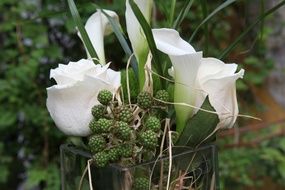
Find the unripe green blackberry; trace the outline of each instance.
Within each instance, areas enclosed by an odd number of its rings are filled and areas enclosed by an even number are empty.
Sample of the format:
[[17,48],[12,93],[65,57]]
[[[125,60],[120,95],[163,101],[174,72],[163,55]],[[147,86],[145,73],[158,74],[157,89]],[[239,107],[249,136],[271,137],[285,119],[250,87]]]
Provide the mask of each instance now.
[[107,105],[111,102],[113,95],[109,90],[101,90],[98,95],[97,98],[100,103],[104,105]]
[[121,107],[117,107],[115,110],[115,115],[117,119],[124,122],[129,123],[133,120],[133,115],[132,111],[129,107],[125,106],[119,106]]
[[97,105],[93,106],[92,110],[92,114],[94,118],[95,119],[97,120],[101,118],[105,115],[106,111],[106,106],[99,104],[101,105]]
[[92,122],[89,123],[89,127],[92,133],[95,134],[100,134],[101,132],[100,128],[97,123],[97,120],[94,119],[90,121]]
[[116,135],[117,135],[119,139],[124,140],[125,140],[125,141],[130,139],[131,131],[131,129],[129,125],[125,122],[120,121],[116,123]]
[[137,98],[137,103],[140,108],[145,109],[149,109],[152,105],[152,99],[153,101],[151,94],[147,92],[143,91],[144,92],[140,92]]
[[147,149],[151,149],[149,150],[155,149],[158,143],[158,139],[156,134],[155,132],[151,130],[147,130],[147,131],[141,133],[140,137],[140,141],[143,146]]
[[134,179],[133,188],[131,189],[136,190],[148,190],[149,188],[149,179],[145,177],[138,177]]
[[104,151],[100,152],[97,152],[99,153],[95,154],[93,158],[95,162],[95,164],[97,167],[101,167],[101,168],[106,166],[109,162],[109,158],[108,154]]
[[106,147],[106,142],[105,138],[99,135],[94,135],[90,137],[89,140],[88,145],[90,149],[93,154],[101,151]]
[[114,121],[103,118],[101,118],[97,121],[95,121],[94,126],[94,131],[96,131],[98,133],[105,133],[109,132],[111,127],[112,127],[113,123],[113,122]]
[[133,145],[129,144],[123,144],[118,147],[119,155],[125,158],[131,157],[133,154]]
[[108,152],[108,156],[110,161],[113,162],[117,161],[120,157],[118,148],[116,147],[109,149]]
[[153,130],[151,131],[158,132],[160,130],[161,126],[160,121],[157,117],[153,116],[149,116],[151,117],[148,117],[145,123],[145,124],[146,129]]
[[[157,91],[157,92],[155,96],[156,99],[166,102],[169,102],[169,93],[165,90],[161,90]],[[158,101],[156,101],[156,104],[160,105],[164,105],[165,103]]]

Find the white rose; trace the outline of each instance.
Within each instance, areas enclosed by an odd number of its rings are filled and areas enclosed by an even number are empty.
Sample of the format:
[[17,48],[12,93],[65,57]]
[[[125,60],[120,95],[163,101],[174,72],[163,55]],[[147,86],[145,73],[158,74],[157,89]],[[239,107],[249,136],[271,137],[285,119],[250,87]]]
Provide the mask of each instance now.
[[88,126],[92,118],[91,110],[94,105],[98,104],[97,96],[100,90],[106,89],[114,93],[116,92],[120,85],[120,72],[116,72],[108,68],[109,65],[102,66],[100,65],[95,65],[91,60],[82,59],[77,62],[71,62],[67,65],[59,64],[58,68],[50,70],[50,78],[54,78],[57,83],[57,85],[47,88],[47,108],[52,118],[59,129],[67,135],[78,136],[86,136],[90,134],[90,130]]

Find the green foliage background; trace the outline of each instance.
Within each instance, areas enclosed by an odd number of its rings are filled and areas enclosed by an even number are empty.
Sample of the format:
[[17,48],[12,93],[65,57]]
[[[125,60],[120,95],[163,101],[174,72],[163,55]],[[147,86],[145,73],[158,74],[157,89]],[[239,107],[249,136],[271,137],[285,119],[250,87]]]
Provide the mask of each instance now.
[[[57,63],[67,63],[85,57],[85,53],[82,44],[76,34],[73,21],[70,15],[65,1],[51,0],[0,0],[0,7],[0,151],[0,190],[21,188],[28,189],[36,188],[51,190],[60,189],[59,150],[59,145],[66,142],[66,137],[55,126],[46,108],[46,88],[54,84],[49,78],[49,69],[57,67]],[[281,145],[277,148],[276,144],[268,142],[259,149],[251,150],[241,149],[222,152],[220,156],[221,176],[221,184],[224,189],[229,189],[233,184],[238,183],[241,189],[243,185],[252,185],[252,175],[243,170],[250,162],[262,163],[266,160],[267,165],[261,164],[256,166],[257,170],[268,171],[273,179],[280,183],[285,180],[284,139],[280,141],[274,139]],[[250,22],[247,16],[249,11],[246,1],[240,1],[228,7],[214,17],[200,29],[192,43],[196,49],[203,49],[205,56],[213,56],[217,57]],[[261,25],[252,31],[226,59],[239,63],[243,67],[249,69],[244,81],[238,83],[239,90],[247,92],[250,85],[261,85],[273,66],[272,61],[265,59],[265,53],[266,49],[264,41],[268,33],[268,29]],[[194,30],[208,14],[224,1],[206,1],[195,1],[185,19],[179,27],[183,39],[189,39]],[[114,35],[106,39],[106,57],[114,63],[112,66],[115,70],[124,67],[127,59],[117,40]],[[170,26],[169,20],[171,1],[156,0],[157,10],[156,15],[157,21],[152,24],[156,27]],[[124,29],[124,1],[96,1],[101,7],[114,10],[119,14]],[[76,2],[82,17],[85,21],[95,10],[90,1],[82,0]],[[185,1],[178,1],[175,10],[174,19],[178,16],[179,12],[185,5]],[[253,40],[256,48],[250,50],[246,59],[238,53],[252,46]],[[241,181],[237,180],[237,176],[242,174]],[[264,37],[260,39],[260,31]],[[278,169],[280,165],[284,169]],[[264,172],[265,177],[268,172]],[[263,175],[262,171],[259,175]]]

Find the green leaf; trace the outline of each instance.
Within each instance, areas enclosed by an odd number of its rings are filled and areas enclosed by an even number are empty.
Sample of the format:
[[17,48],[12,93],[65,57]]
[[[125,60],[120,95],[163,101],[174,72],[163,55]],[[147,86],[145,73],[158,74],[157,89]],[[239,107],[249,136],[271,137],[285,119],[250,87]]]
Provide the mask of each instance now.
[[177,18],[174,23],[173,28],[177,29],[184,19],[188,13],[194,1],[195,0],[189,0],[189,1],[185,3]]
[[[83,24],[79,14],[76,6],[73,0],[67,0],[68,2],[69,8],[74,21],[80,33],[82,39],[91,57],[94,58],[96,58],[92,60],[95,61],[95,59],[99,59],[98,58],[97,54],[91,42]],[[96,60],[97,64],[99,62]]]
[[233,43],[228,46],[221,54],[219,57],[219,59],[222,59],[227,56],[230,51],[235,48],[240,41],[245,37],[247,33],[255,27],[255,25],[256,25],[268,16],[273,13],[278,9],[284,5],[285,4],[285,0],[283,0],[275,6],[267,11],[263,14],[258,16],[258,18],[240,34]]
[[8,129],[10,127],[16,123],[17,117],[16,113],[13,112],[6,109],[7,110],[3,109],[0,109],[1,114],[0,117],[0,131],[2,130],[4,131]]
[[[208,25],[207,21],[204,25],[204,29],[203,32],[204,30],[205,42],[205,47],[203,52],[206,56],[208,54],[209,40],[209,33],[208,29]],[[203,18],[206,18],[208,14],[207,5],[207,1],[205,0],[201,0],[200,2],[201,4],[203,16]]]
[[176,0],[172,0],[171,2],[170,17],[169,22],[169,26],[171,26],[173,22],[174,14],[175,12]]
[[228,0],[226,1],[220,5],[212,12],[202,21],[194,31],[189,40],[188,39],[189,43],[194,39],[194,38],[200,28],[209,20],[220,11],[231,4],[235,2],[237,0]]
[[[209,136],[215,129],[219,121],[218,116],[218,115],[200,110],[188,121],[178,140],[176,144],[176,146],[189,146],[193,148],[194,148],[198,145],[203,141],[203,144],[213,141],[215,136],[213,135],[206,140],[202,141]],[[210,104],[208,97],[207,97],[204,102],[201,108],[211,111],[215,111],[213,107]]]
[[[143,30],[145,35],[151,52],[153,57],[154,65],[154,66],[156,70],[159,75],[163,76],[163,72],[162,70],[160,58],[158,52],[158,50],[154,41],[153,34],[152,36],[152,31],[150,26],[144,17],[142,13],[135,2],[133,1],[135,0],[130,0],[129,2],[132,9],[135,15]],[[164,88],[165,81],[161,79],[161,83]]]
[[[132,54],[132,52],[123,34],[119,25],[115,22],[114,18],[110,17],[103,9],[101,9],[102,13],[107,17],[112,27],[115,34],[127,56],[130,57]],[[137,79],[138,77],[138,65],[136,61],[136,59],[131,59],[131,65],[136,77]],[[94,6],[98,7],[97,5]]]

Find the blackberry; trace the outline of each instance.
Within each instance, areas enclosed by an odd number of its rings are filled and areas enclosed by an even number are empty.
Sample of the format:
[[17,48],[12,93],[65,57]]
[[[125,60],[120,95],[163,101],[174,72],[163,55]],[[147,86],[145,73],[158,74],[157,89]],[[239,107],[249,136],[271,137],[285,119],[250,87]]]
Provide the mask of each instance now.
[[[169,93],[165,90],[161,90],[157,91],[157,92],[155,96],[156,99],[166,102],[169,102]],[[161,105],[165,105],[165,103],[158,101],[156,101],[156,104]]]
[[95,136],[91,136],[89,139],[88,145],[90,149],[93,154],[101,151],[106,147],[106,142],[105,138],[99,135],[93,135]]
[[115,147],[108,150],[108,157],[111,162],[114,162],[118,160],[120,156],[119,153],[119,151],[117,147]]
[[140,141],[143,146],[147,149],[151,149],[149,150],[155,149],[155,147],[156,147],[158,143],[158,139],[156,134],[155,132],[151,130],[147,130],[147,131],[141,133],[140,137]]
[[100,127],[98,125],[96,120],[94,119],[89,123],[89,127],[92,133],[97,134],[101,133]]
[[107,105],[111,102],[113,95],[110,91],[106,90],[101,90],[98,95],[97,98],[100,103],[104,105]]
[[109,158],[108,154],[104,151],[100,152],[97,152],[99,153],[95,154],[93,158],[96,166],[101,168],[106,166],[109,162]]
[[91,111],[94,118],[95,119],[97,120],[103,117],[104,117],[104,116],[106,112],[106,106],[104,106],[100,104],[101,105],[97,105],[93,106],[92,111]]
[[113,122],[114,121],[103,118],[101,118],[97,121],[91,122],[89,126],[92,132],[95,133],[99,134],[101,133],[105,133],[109,132],[111,127],[112,127],[113,123]]
[[123,144],[118,147],[119,155],[125,158],[131,157],[133,154],[133,146],[130,144]]
[[117,135],[119,139],[124,140],[125,140],[125,141],[130,139],[131,131],[132,131],[129,125],[125,122],[119,121],[118,123],[117,121],[116,128],[116,135]]
[[131,189],[136,190],[148,190],[149,188],[149,179],[145,177],[138,177],[134,179],[133,188]]
[[141,91],[137,97],[137,103],[140,108],[145,109],[149,109],[152,105],[152,97],[150,93],[143,91],[142,93]]
[[132,111],[129,107],[125,106],[119,106],[121,107],[117,107],[115,111],[116,117],[119,120],[124,122],[129,123],[133,120],[133,115]]
[[153,130],[151,131],[158,132],[160,130],[161,126],[160,121],[157,117],[153,116],[149,116],[151,117],[148,117],[145,123],[145,124],[146,129]]

